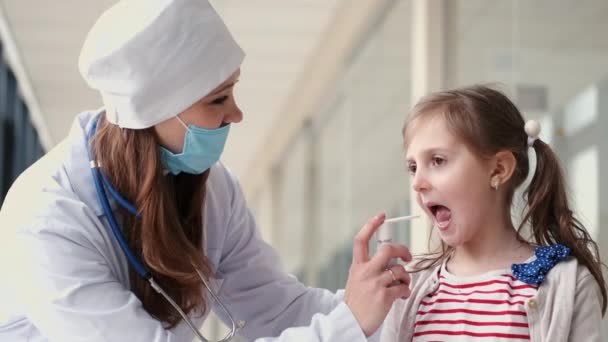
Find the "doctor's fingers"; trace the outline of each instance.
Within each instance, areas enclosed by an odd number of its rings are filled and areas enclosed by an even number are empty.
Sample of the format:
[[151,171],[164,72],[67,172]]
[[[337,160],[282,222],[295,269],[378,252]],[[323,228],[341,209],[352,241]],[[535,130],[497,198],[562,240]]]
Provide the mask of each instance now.
[[370,219],[362,228],[357,234],[354,239],[353,248],[353,263],[363,263],[369,261],[369,242],[373,235],[376,231],[381,225],[384,221],[386,215],[382,213]]
[[393,286],[397,284],[394,283],[409,285],[410,283],[410,276],[409,274],[402,265],[395,265],[386,269],[381,275],[383,284],[387,286],[389,285]]
[[404,284],[400,284],[398,285],[392,286],[386,289],[385,291],[387,299],[392,304],[395,300],[400,298],[403,299],[407,299],[411,294],[411,290],[408,285]]
[[371,267],[380,271],[384,270],[393,258],[399,258],[405,262],[409,262],[412,258],[411,254],[409,250],[406,246],[399,244],[391,243],[387,243],[382,245],[372,258],[370,262]]

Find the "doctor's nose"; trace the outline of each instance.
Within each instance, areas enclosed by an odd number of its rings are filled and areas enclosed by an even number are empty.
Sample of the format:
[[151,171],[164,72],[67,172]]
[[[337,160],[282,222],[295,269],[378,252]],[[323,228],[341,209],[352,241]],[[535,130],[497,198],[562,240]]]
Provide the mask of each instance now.
[[239,107],[235,104],[234,104],[231,109],[224,117],[224,122],[234,124],[232,123],[237,123],[241,122],[243,118],[243,114]]

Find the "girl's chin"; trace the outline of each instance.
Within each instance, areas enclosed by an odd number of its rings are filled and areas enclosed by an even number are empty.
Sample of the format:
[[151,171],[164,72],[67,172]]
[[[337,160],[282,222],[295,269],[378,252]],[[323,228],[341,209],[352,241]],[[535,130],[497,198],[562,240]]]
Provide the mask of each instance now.
[[462,243],[455,241],[450,241],[443,239],[441,240],[445,243],[444,244],[452,248],[456,248],[461,246],[462,244]]
[[439,236],[443,242],[447,245],[451,247],[457,247],[463,244],[463,241],[461,241],[460,237],[459,237],[455,235],[455,231],[451,225],[446,228],[448,229],[441,229],[436,223],[435,227],[437,230]]

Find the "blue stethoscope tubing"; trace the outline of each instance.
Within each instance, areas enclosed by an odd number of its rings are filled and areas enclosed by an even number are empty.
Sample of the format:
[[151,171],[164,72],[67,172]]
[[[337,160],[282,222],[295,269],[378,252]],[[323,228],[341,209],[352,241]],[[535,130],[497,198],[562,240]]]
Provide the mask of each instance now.
[[[117,192],[105,175],[101,172],[99,164],[95,161],[90,142],[96,131],[99,118],[96,118],[86,136],[87,152],[95,186],[99,200],[109,224],[112,232],[120,247],[131,265],[138,274],[144,279],[175,308],[200,341],[205,342],[209,342],[199,331],[175,301],[156,283],[151,274],[144,265],[131,250],[124,236],[114,215],[107,197],[106,188],[111,196],[123,207],[132,214],[140,218],[141,216],[137,209],[128,201]],[[230,312],[211,289],[201,272],[195,268],[196,272],[208,291],[226,314],[231,322],[231,328],[229,333],[222,339],[217,342],[223,342],[230,341],[235,335],[237,330],[237,325]],[[241,322],[238,327],[241,328],[243,324]]]

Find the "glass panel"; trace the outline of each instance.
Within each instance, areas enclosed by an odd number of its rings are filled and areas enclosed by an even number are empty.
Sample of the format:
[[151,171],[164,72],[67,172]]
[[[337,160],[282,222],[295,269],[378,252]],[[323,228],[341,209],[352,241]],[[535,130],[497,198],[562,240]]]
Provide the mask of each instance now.
[[[318,187],[317,195],[321,261],[322,268],[318,271],[328,280],[316,285],[327,285],[344,286],[352,256],[352,237],[369,218],[381,211],[386,211],[391,215],[404,215],[409,211],[408,196],[408,179],[403,158],[401,130],[410,102],[410,57],[409,50],[411,6],[411,1],[394,1],[356,50],[342,79],[337,85],[336,93],[330,95],[328,108],[320,117],[315,125],[318,133],[315,163],[318,173]],[[375,238],[371,247],[375,251]],[[405,231],[406,227],[396,228]]]

